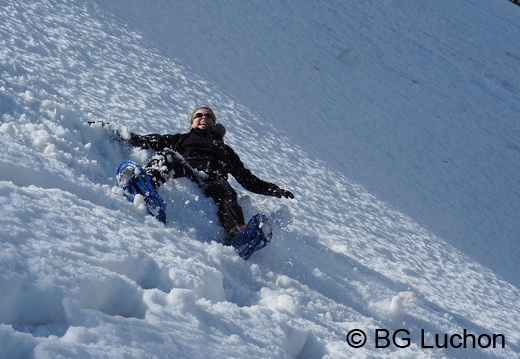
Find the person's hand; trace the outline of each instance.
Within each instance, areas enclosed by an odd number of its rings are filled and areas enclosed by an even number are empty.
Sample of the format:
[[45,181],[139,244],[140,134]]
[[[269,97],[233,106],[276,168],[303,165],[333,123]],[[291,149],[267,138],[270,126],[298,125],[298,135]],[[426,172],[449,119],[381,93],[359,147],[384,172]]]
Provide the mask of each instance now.
[[91,120],[87,122],[89,126],[93,127],[96,126],[102,126],[100,127],[110,126],[110,122],[108,122],[100,120]]
[[279,198],[285,197],[286,198],[294,199],[294,197],[293,193],[289,191],[279,187],[276,187],[271,190],[272,195]]
[[101,127],[108,130],[112,139],[119,142],[128,142],[128,138],[130,138],[134,135],[131,132],[128,136],[123,136],[122,133],[125,133],[126,127],[100,120],[91,120],[87,122],[90,127]]

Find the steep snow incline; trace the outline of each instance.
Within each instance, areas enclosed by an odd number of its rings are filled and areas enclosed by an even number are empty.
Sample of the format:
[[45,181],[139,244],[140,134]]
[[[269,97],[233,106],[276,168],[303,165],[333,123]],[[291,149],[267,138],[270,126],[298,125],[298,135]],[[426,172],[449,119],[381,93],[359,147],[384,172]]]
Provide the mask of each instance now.
[[519,190],[520,126],[516,118],[519,111],[520,45],[516,36],[520,31],[519,8],[505,0],[495,1],[472,0],[461,2],[445,0],[421,3],[411,1],[371,0],[360,2],[329,0],[260,3],[248,1],[157,1],[157,7],[137,2],[129,6],[125,0],[98,1],[100,7],[110,10],[117,19],[135,29],[163,55],[187,65],[202,77],[207,78],[262,119],[273,124],[277,131],[353,181],[360,183],[374,195],[409,215],[452,245],[518,287],[520,283],[517,260],[520,250]]
[[[520,355],[520,291],[501,277],[509,270],[515,278],[512,262],[518,246],[509,235],[499,239],[512,251],[495,273],[482,265],[484,249],[461,251],[450,241],[436,235],[344,175],[339,158],[355,148],[340,144],[330,155],[323,140],[332,132],[317,133],[316,143],[311,143],[303,110],[312,105],[329,120],[344,109],[333,109],[335,91],[323,90],[332,75],[331,63],[317,55],[315,67],[302,78],[302,84],[322,102],[298,104],[299,89],[292,94],[275,76],[293,79],[301,62],[295,60],[290,75],[283,75],[273,57],[274,46],[265,47],[266,57],[255,57],[261,70],[273,66],[272,78],[259,77],[256,100],[249,82],[241,89],[223,74],[201,71],[195,58],[176,57],[172,50],[189,42],[189,32],[170,41],[163,32],[151,37],[160,10],[176,19],[195,14],[191,3],[153,2],[144,9],[140,2],[71,2],[57,0],[26,4],[7,0],[0,8],[0,145],[3,149],[0,161],[0,358],[102,357],[129,358],[263,358],[514,357]],[[187,129],[187,116],[196,104],[210,104],[228,129],[227,140],[256,174],[294,191],[297,197],[293,201],[253,195],[237,187],[247,216],[264,210],[274,224],[275,236],[271,245],[246,262],[214,241],[222,237],[212,203],[190,182],[181,178],[160,189],[167,202],[169,223],[164,226],[118,196],[113,186],[116,165],[127,157],[144,163],[151,153],[128,148],[110,140],[106,128],[85,125],[91,119],[109,120],[136,132],[179,132]],[[403,70],[395,58],[380,72],[359,71],[357,47],[336,55],[361,87],[357,99],[367,104],[378,103],[378,80],[388,89]],[[282,22],[278,12],[257,5],[250,21],[261,17],[265,33],[258,26],[231,33],[221,30],[218,44],[208,50],[233,48],[249,39],[267,42],[275,30],[300,29],[306,22]],[[506,348],[463,348],[431,349],[421,347],[421,332],[429,346],[445,334],[461,333],[465,330],[485,338],[502,333],[506,339]],[[409,330],[411,346],[376,348],[376,329]],[[401,47],[407,52],[417,48],[397,40],[374,38],[375,43],[365,39],[363,55]],[[366,347],[354,350],[344,339],[352,329],[361,329],[369,336]],[[325,47],[321,37],[309,32],[296,38],[303,44],[292,49],[307,56],[307,42]],[[375,156],[391,135],[373,128],[371,143],[378,144],[367,156]],[[487,131],[503,141],[494,122],[481,119],[478,138],[485,141]],[[508,217],[518,216],[517,205],[504,201],[505,232],[516,229]],[[227,28],[230,13],[222,10],[209,17],[199,13],[200,26],[220,19]],[[434,166],[407,172],[406,183],[421,183]],[[276,4],[282,12],[303,18],[313,30],[317,25],[291,5]],[[397,15],[396,2],[384,1],[383,10],[408,26],[414,24]],[[351,11],[367,21],[374,4],[352,5]],[[401,124],[411,138],[423,139],[425,128]],[[317,19],[330,25],[337,14],[328,6]],[[503,172],[486,172],[480,176],[508,185]],[[192,50],[203,56],[205,48],[197,48],[199,26],[192,27]],[[279,110],[287,119],[292,109],[297,116],[283,125],[271,117]],[[347,5],[336,4],[346,22],[362,21],[345,11]],[[515,72],[497,72],[490,64],[485,75],[502,77]],[[517,109],[506,100],[503,114],[512,117]],[[252,10],[250,4],[232,6],[240,15]],[[445,143],[434,138],[427,142],[438,152]],[[481,237],[475,237],[475,245],[494,251]],[[245,67],[251,60],[246,50],[245,58],[231,61]],[[401,91],[390,98],[387,92],[384,102],[403,100]],[[329,122],[343,136],[340,118]],[[429,94],[434,103],[445,99],[436,91]],[[413,153],[397,158],[416,164]],[[482,94],[481,84],[478,80],[470,90]],[[283,37],[274,44],[287,44],[287,32],[279,33]],[[371,105],[379,116],[388,108]],[[517,158],[511,154],[499,164],[507,164]],[[142,25],[136,26],[138,11],[144,16]],[[513,60],[519,48],[512,48],[507,56]],[[279,94],[278,104],[265,90]],[[357,141],[367,140],[364,126]],[[393,156],[382,151],[380,163]],[[415,13],[408,5],[402,5],[403,12]],[[257,110],[272,101],[271,110]],[[442,8],[427,4],[436,14]],[[215,69],[220,63],[204,60]],[[176,28],[179,32],[186,23],[179,21]],[[340,88],[351,97],[357,92]],[[461,95],[456,86],[450,96]],[[310,73],[322,82],[312,83]],[[486,165],[496,156],[485,156]],[[301,8],[314,10],[310,2]],[[508,82],[514,93],[518,85]]]

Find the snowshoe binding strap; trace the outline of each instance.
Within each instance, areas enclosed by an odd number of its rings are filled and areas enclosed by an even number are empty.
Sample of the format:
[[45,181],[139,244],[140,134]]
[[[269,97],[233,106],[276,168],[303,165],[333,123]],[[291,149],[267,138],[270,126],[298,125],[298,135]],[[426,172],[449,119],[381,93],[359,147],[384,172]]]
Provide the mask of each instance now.
[[123,194],[127,199],[129,201],[133,203],[136,195],[138,194],[143,196],[145,204],[147,208],[147,213],[153,216],[163,223],[166,223],[166,207],[164,202],[153,187],[150,179],[145,170],[137,163],[133,161],[126,160],[119,165],[116,176],[116,185],[123,189]]
[[267,218],[264,214],[260,213],[252,217],[247,224],[244,230],[235,235],[231,241],[231,244],[235,249],[239,256],[246,260],[250,258],[253,253],[265,247],[270,241],[272,237],[272,228]]

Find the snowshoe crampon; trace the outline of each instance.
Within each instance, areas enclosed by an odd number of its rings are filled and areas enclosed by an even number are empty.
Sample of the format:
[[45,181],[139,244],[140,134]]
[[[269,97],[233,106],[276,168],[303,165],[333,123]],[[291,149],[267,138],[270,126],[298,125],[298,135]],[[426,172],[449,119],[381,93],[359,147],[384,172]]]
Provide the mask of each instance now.
[[235,249],[239,256],[246,260],[250,258],[253,253],[263,248],[271,241],[272,235],[272,228],[266,216],[260,213],[253,216],[246,225],[245,229],[234,236],[231,242],[231,244]]
[[116,176],[116,185],[123,189],[123,194],[130,202],[134,202],[136,195],[142,195],[147,209],[147,213],[153,216],[163,223],[166,223],[166,207],[163,199],[158,194],[153,187],[150,179],[143,168],[137,163],[133,161],[126,160],[119,165]]

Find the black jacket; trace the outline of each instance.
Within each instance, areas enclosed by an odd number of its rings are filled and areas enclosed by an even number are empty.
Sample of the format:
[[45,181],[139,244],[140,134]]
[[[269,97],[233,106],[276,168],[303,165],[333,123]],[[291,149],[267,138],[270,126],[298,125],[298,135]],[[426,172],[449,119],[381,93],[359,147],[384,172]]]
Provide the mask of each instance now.
[[176,151],[187,161],[189,165],[198,170],[207,173],[210,179],[214,178],[227,180],[229,173],[247,190],[259,194],[275,196],[279,197],[280,188],[276,185],[262,180],[256,176],[248,169],[244,165],[232,148],[224,143],[225,127],[220,124],[203,129],[191,129],[190,132],[181,134],[168,134],[164,135],[158,134],[141,135],[133,134],[128,142],[133,146],[140,147],[157,151],[169,150]]

